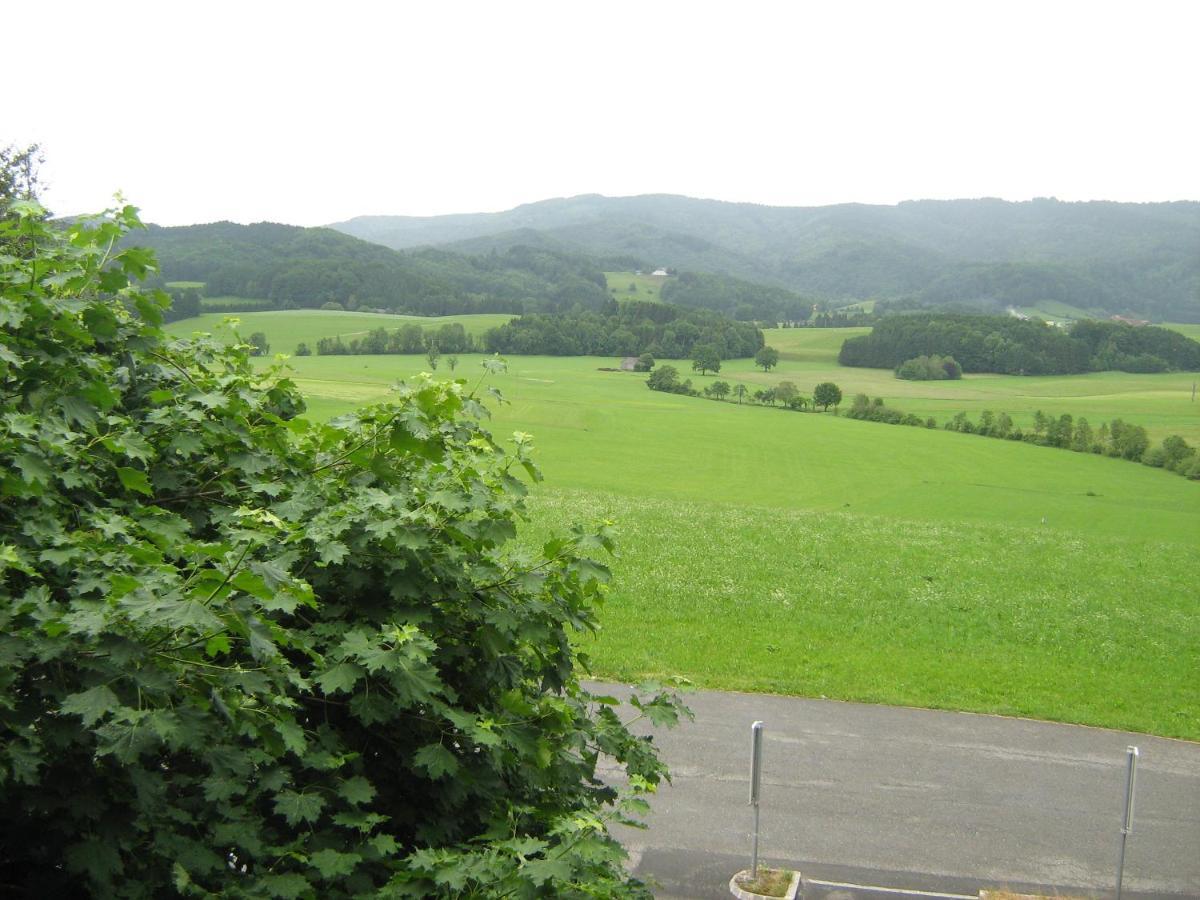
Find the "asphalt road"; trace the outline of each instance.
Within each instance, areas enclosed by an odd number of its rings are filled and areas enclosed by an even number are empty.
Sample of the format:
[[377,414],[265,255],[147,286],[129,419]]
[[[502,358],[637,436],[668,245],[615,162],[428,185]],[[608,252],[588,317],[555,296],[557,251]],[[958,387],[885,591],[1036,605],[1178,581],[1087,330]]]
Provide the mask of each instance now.
[[1127,840],[1124,888],[1127,897],[1200,897],[1200,744],[1099,729],[990,716],[760,695],[702,692],[687,695],[696,721],[655,735],[674,780],[653,799],[649,830],[621,830],[636,874],[658,880],[660,898],[727,898],[729,876],[749,864],[753,818],[748,802],[750,724],[757,719],[766,723],[759,851],[768,862],[799,867],[807,880],[805,896],[844,900],[921,896],[864,891],[862,885],[973,896],[981,886],[1047,890],[1090,896],[1110,896],[1114,887],[1128,745],[1140,747],[1133,829]]

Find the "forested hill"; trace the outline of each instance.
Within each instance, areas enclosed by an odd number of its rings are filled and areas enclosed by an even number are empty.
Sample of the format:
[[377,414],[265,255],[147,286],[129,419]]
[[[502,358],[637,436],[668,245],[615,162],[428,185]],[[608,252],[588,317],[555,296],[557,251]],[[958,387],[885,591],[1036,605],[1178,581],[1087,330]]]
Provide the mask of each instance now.
[[305,228],[269,223],[246,225],[219,223],[179,227],[152,227],[131,237],[128,242],[156,249],[165,281],[204,281],[207,296],[229,295],[267,299],[282,307],[316,307],[332,302],[351,308],[375,308],[414,314],[443,315],[477,312],[551,312],[579,308],[598,309],[611,303],[601,265],[576,253],[520,246],[492,254],[467,256],[436,249],[399,252],[325,228]]
[[519,243],[608,257],[627,257],[682,270],[717,272],[777,286],[827,300],[878,299],[989,310],[1055,301],[1104,315],[1119,313],[1154,319],[1200,322],[1200,202],[1129,204],[1106,202],[1068,203],[1050,199],[1013,203],[999,200],[911,201],[892,206],[845,205],[807,208],[772,207],[660,195],[615,198],[588,195],[524,205],[506,212],[421,218],[378,216],[357,218],[331,226],[346,233],[396,248],[439,244],[474,254]]

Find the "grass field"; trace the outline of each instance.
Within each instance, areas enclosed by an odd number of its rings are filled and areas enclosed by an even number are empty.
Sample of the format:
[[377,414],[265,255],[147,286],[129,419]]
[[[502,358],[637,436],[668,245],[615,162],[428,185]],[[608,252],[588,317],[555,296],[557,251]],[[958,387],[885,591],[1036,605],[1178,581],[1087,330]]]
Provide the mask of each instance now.
[[1176,331],[1194,340],[1200,341],[1200,324],[1181,324],[1169,323],[1162,326]]
[[1197,643],[1195,579],[1180,545],[985,523],[942,522],[615,495],[604,492],[552,489],[536,493],[532,508],[539,529],[563,529],[576,520],[606,518],[619,522],[619,556],[600,634],[579,642],[599,673],[622,679],[685,673],[702,687],[820,696],[871,702],[986,711],[1195,738],[1200,735],[1200,649]]
[[[504,314],[485,314],[438,317],[427,317],[316,310],[295,310],[233,313],[227,315],[238,320],[237,331],[243,338],[259,330],[266,333],[272,353],[294,353],[299,342],[306,342],[312,350],[319,338],[340,336],[344,339],[362,336],[372,329],[382,327],[392,330],[412,321],[426,328],[438,327],[445,323],[460,322],[471,335],[478,336],[488,329],[509,321],[513,316]],[[210,313],[169,324],[166,329],[175,335],[184,336],[199,331],[221,334],[231,333],[224,323],[227,314]]]
[[[508,372],[488,379],[511,402],[495,408],[491,428],[499,436],[518,430],[532,432],[547,481],[534,492],[523,540],[537,542],[545,530],[600,517],[618,522],[620,554],[600,636],[581,639],[599,674],[622,678],[679,673],[704,686],[1027,715],[1200,739],[1200,641],[1193,553],[1200,542],[1200,484],[1129,462],[959,434],[890,426],[649,392],[637,374],[599,371],[608,359],[513,357]],[[808,388],[824,372],[849,392],[874,383],[926,390],[925,397],[875,389],[903,408],[986,397],[992,409],[1020,412],[1021,403],[1091,403],[1097,420],[1148,406],[1130,396],[1140,391],[1162,406],[1141,411],[1141,417],[1173,419],[1174,400],[1146,387],[1167,376],[1086,375],[1082,379],[968,378],[943,397],[944,383],[906,383],[874,370],[838,369],[831,359],[847,330],[786,330],[768,337],[786,356],[766,382],[789,377]],[[423,357],[302,357],[291,361],[314,416],[328,417],[387,396],[391,383],[427,368]],[[482,372],[478,356],[464,356],[455,375],[474,380]],[[726,364],[751,384],[760,379],[748,362]]]
[[[632,272],[605,272],[605,277],[610,294],[619,301],[636,300],[647,302],[661,302],[661,288],[669,276],[656,276],[648,274],[636,274]],[[635,290],[630,291],[631,284]]]

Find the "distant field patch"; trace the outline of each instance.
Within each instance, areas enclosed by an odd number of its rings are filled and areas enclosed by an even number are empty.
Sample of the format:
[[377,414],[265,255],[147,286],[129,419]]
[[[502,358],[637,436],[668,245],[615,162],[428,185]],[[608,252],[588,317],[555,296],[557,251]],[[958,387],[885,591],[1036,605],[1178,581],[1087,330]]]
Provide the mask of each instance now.
[[[317,310],[290,310],[235,313],[228,314],[239,321],[237,331],[243,338],[259,330],[266,335],[272,353],[294,353],[298,344],[304,341],[315,353],[315,345],[320,338],[339,336],[346,338],[362,336],[372,329],[382,327],[392,330],[413,321],[425,328],[435,328],[447,323],[458,322],[472,335],[478,337],[486,330],[509,321],[513,316],[504,314],[484,314],[438,317],[428,317]],[[197,331],[219,334],[229,332],[224,323],[225,315],[213,313],[171,323],[166,329],[176,335],[185,336]]]
[[268,312],[273,305],[272,301],[265,299],[245,298],[234,296],[219,296],[217,297],[201,297],[201,309],[210,312],[219,312],[233,310],[243,310],[249,307],[254,307]]
[[1200,324],[1179,324],[1165,323],[1161,326],[1178,332],[1194,340],[1200,341]]
[[619,301],[661,302],[661,288],[669,276],[657,276],[650,274],[637,274],[633,272],[605,272],[605,277],[610,295]]
[[1016,308],[1017,312],[1027,316],[1045,321],[1053,321],[1058,322],[1094,318],[1093,314],[1084,309],[1055,300],[1044,300],[1035,305]]
[[204,286],[205,282],[199,281],[168,281],[165,286],[170,290],[183,290],[190,289],[201,290]]

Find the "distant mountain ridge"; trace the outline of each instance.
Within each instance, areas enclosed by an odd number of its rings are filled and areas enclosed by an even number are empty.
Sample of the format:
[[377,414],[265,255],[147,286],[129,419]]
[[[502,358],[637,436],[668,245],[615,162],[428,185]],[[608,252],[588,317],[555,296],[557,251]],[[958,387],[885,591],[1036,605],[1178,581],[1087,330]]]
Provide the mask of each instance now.
[[665,195],[607,197],[592,194],[530,203],[505,212],[428,217],[376,216],[355,218],[329,227],[394,249],[438,245],[460,252],[477,254],[524,245],[602,257],[618,257],[685,270],[720,273],[785,288],[829,301],[879,299],[901,305],[951,305],[992,310],[1055,301],[1105,314],[1126,313],[1162,320],[1200,321],[1200,202],[1130,204],[1104,201],[1069,203],[1050,199],[1016,202],[997,200],[908,201],[891,207],[851,204],[821,207],[776,207]]

